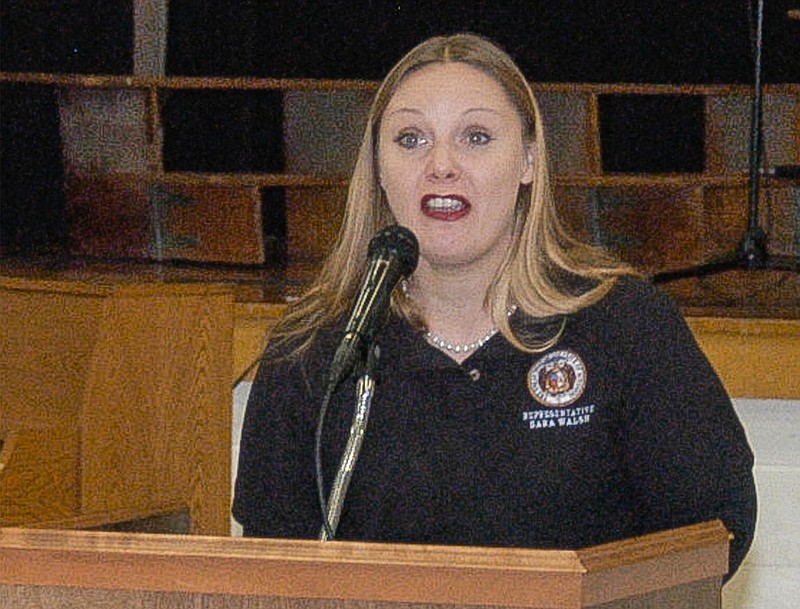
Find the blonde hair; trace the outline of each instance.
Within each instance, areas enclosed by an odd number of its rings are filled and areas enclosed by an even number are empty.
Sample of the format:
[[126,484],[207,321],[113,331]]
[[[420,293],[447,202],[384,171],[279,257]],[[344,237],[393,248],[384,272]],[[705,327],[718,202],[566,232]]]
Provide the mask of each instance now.
[[[293,305],[272,333],[272,342],[303,338],[293,346],[293,353],[303,352],[313,340],[316,329],[331,324],[345,315],[358,289],[365,266],[368,244],[377,232],[395,221],[381,188],[376,170],[379,128],[387,105],[399,86],[409,74],[431,63],[462,62],[482,70],[501,84],[519,113],[526,143],[533,143],[535,174],[530,185],[521,185],[517,197],[513,243],[485,296],[493,318],[503,335],[518,348],[528,351],[541,350],[558,340],[558,332],[543,341],[522,337],[511,328],[507,312],[513,304],[529,318],[544,320],[572,313],[597,301],[606,294],[617,277],[633,271],[599,249],[577,241],[568,234],[558,219],[550,183],[543,123],[539,106],[527,81],[512,59],[494,43],[480,36],[467,33],[428,39],[407,53],[387,75],[374,97],[349,187],[343,221],[338,238],[317,279],[303,297]],[[392,309],[415,322],[413,306],[398,290],[393,297]]]

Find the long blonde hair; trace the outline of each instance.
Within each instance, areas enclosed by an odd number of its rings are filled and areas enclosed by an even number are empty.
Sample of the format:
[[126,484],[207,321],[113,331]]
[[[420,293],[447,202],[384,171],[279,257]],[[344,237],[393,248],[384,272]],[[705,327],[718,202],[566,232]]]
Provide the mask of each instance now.
[[[632,272],[629,267],[615,260],[603,251],[578,241],[568,234],[558,219],[551,189],[542,116],[536,99],[526,79],[512,59],[494,43],[478,35],[467,33],[430,38],[407,53],[387,75],[374,97],[349,187],[343,222],[336,242],[314,283],[299,301],[292,306],[270,336],[273,342],[303,338],[293,346],[293,353],[301,353],[312,342],[315,330],[331,324],[345,315],[358,290],[366,262],[368,243],[379,230],[395,222],[379,183],[377,168],[378,133],[385,109],[398,87],[410,73],[436,62],[463,62],[481,70],[500,83],[519,112],[526,142],[533,143],[535,174],[530,185],[521,185],[517,196],[513,242],[486,295],[486,302],[500,331],[518,348],[528,351],[540,350],[558,339],[556,334],[544,341],[524,339],[510,328],[507,312],[513,304],[531,319],[550,319],[572,313],[597,301],[606,294],[617,277]],[[397,290],[392,305],[394,311],[414,320],[413,307]]]

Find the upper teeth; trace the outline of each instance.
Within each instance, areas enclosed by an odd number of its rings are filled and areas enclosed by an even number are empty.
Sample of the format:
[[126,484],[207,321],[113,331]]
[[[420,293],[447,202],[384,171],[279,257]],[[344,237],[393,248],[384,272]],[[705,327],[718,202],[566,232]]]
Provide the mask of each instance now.
[[457,199],[442,197],[436,197],[428,200],[427,205],[433,208],[447,210],[455,210],[463,207],[463,202]]

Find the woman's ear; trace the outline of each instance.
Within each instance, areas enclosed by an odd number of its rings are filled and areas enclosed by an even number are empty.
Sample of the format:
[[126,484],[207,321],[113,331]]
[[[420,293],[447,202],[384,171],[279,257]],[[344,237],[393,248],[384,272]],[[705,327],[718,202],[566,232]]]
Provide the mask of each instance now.
[[532,141],[524,144],[524,151],[523,170],[520,182],[522,184],[530,184],[533,180],[534,172],[536,164],[536,143]]

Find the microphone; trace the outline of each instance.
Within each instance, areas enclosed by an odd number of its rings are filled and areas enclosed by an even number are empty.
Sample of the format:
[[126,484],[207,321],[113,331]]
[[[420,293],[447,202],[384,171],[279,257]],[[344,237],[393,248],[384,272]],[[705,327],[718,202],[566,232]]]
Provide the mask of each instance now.
[[417,266],[419,251],[418,241],[411,231],[399,225],[391,225],[380,232],[371,240],[368,251],[369,265],[346,327],[344,336],[334,356],[329,375],[329,386],[334,387],[349,374],[359,358],[365,359],[367,349],[385,322],[391,294],[400,279],[411,274]]

